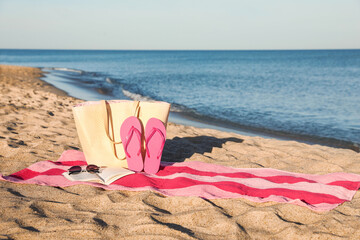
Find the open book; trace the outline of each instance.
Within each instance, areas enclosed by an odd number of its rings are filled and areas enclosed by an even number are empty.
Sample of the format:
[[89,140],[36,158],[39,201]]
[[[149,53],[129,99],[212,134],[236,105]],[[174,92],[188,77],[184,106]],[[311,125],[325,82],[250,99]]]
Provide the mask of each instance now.
[[105,185],[109,185],[115,181],[127,175],[136,173],[132,171],[124,168],[102,167],[101,166],[99,173],[89,173],[85,171],[77,174],[70,174],[69,176],[69,172],[65,172],[64,171],[63,176],[69,180],[74,181],[95,182],[100,183]]

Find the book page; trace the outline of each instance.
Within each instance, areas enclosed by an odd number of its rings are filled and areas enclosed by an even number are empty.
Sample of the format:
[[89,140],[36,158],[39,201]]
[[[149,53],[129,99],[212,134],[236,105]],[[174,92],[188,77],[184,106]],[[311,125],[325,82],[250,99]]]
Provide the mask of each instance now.
[[103,184],[108,185],[117,180],[127,175],[135,173],[133,171],[123,168],[119,168],[105,167],[107,168],[102,168],[100,169],[100,173],[97,174],[101,179],[103,182]]
[[117,180],[127,175],[135,173],[133,171],[123,168],[101,167],[99,173],[89,173],[85,171],[77,174],[69,174],[68,172],[64,172],[62,175],[69,180],[74,181],[94,182],[101,183],[107,185],[108,185]]

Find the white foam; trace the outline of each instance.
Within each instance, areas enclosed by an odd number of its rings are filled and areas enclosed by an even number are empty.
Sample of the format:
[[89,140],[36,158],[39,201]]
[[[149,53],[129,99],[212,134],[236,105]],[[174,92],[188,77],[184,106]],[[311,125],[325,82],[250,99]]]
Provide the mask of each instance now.
[[129,91],[122,89],[123,94],[133,100],[140,101],[156,101],[151,98],[146,96],[143,96],[139,94],[133,93]]
[[55,67],[53,68],[43,68],[45,69],[54,70],[61,71],[74,72],[82,74],[83,72],[84,71],[74,69],[66,68]]
[[108,77],[106,77],[105,81],[108,83],[113,84],[114,83],[112,79]]
[[[133,93],[129,91],[122,89],[123,94],[133,100],[138,101],[148,101],[152,102],[157,101],[149,97],[140,95],[140,94]],[[179,106],[180,107],[172,105],[171,106],[170,111],[175,112],[184,112],[184,109]]]

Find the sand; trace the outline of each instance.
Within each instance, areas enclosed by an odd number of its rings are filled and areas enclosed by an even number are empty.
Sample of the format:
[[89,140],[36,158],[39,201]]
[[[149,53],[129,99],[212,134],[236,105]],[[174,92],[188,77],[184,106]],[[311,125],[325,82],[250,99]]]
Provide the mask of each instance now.
[[[316,212],[306,208],[290,204],[270,202],[266,203],[256,203],[241,199],[225,199],[207,200],[196,197],[166,197],[154,192],[109,191],[89,186],[80,185],[64,188],[33,185],[24,185],[0,181],[0,239],[7,239],[215,239],[360,239],[360,195],[359,190],[351,202],[347,202],[328,212]],[[56,161],[65,149],[81,149],[77,136],[71,109],[73,105],[82,101],[71,97],[40,80],[42,73],[39,69],[34,68],[0,65],[0,171],[4,176],[18,171],[36,162],[46,160]],[[341,171],[360,174],[360,154],[348,149],[339,149],[296,142],[245,136],[214,130],[197,128],[169,123],[166,143],[163,155],[164,161],[200,161],[244,168],[261,168],[266,167],[295,172],[317,174],[322,174]]]

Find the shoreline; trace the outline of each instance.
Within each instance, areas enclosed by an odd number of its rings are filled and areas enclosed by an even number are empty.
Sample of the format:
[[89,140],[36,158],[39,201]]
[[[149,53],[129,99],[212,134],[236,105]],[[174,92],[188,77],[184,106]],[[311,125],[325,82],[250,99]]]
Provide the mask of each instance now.
[[271,130],[263,128],[259,128],[247,126],[221,120],[211,120],[208,118],[204,117],[204,120],[198,116],[193,116],[190,114],[180,113],[176,112],[172,112],[173,115],[172,120],[175,123],[185,125],[193,126],[199,128],[206,128],[215,129],[220,131],[231,132],[242,135],[251,136],[256,136],[266,138],[289,141],[296,141],[312,145],[316,145],[317,144],[330,147],[339,148],[350,149],[358,153],[360,152],[360,148],[359,144],[348,141],[330,138],[297,134],[294,134],[286,132]]
[[[330,239],[360,239],[359,211],[360,207],[360,191],[356,192],[354,198],[327,212],[316,212],[304,207],[286,203],[270,202],[260,203],[240,198],[224,199],[205,199],[197,197],[167,197],[152,191],[112,191],[81,184],[62,188],[28,184],[22,184],[0,181],[0,228],[1,236],[6,239],[107,239],[199,239]],[[73,149],[81,150],[72,113],[72,106],[83,101],[67,96],[60,96],[50,92],[52,85],[41,85],[41,72],[37,68],[0,65],[0,173],[4,175],[9,175],[40,161],[56,161],[65,150]],[[211,129],[203,129],[169,122],[167,130],[167,137],[162,160],[169,162],[188,162],[195,161],[239,168],[271,168],[285,171],[308,174],[325,174],[339,172],[360,174],[360,154],[348,149],[342,149],[290,141],[263,138],[258,136],[248,136]],[[308,184],[300,181],[300,185]]]
[[[356,152],[360,152],[360,144],[349,141],[332,138],[299,134],[264,128],[247,126],[224,120],[215,119],[210,117],[184,111],[170,111],[169,121],[177,124],[206,129],[213,129],[249,136],[260,136],[258,137],[290,141],[292,140],[313,145],[317,144],[332,147],[350,149]],[[61,83],[62,78],[53,74],[52,71],[60,69],[58,68],[38,68],[45,74],[41,79],[45,82],[62,91],[69,96],[85,101],[96,101],[102,99],[108,100],[116,98],[115,96],[108,93],[106,89],[97,89],[90,87],[85,84],[71,80],[65,83]],[[122,94],[119,99],[142,100],[142,96],[135,94],[132,97]],[[84,72],[83,70],[67,69],[66,71]],[[145,101],[150,99],[145,98]]]

